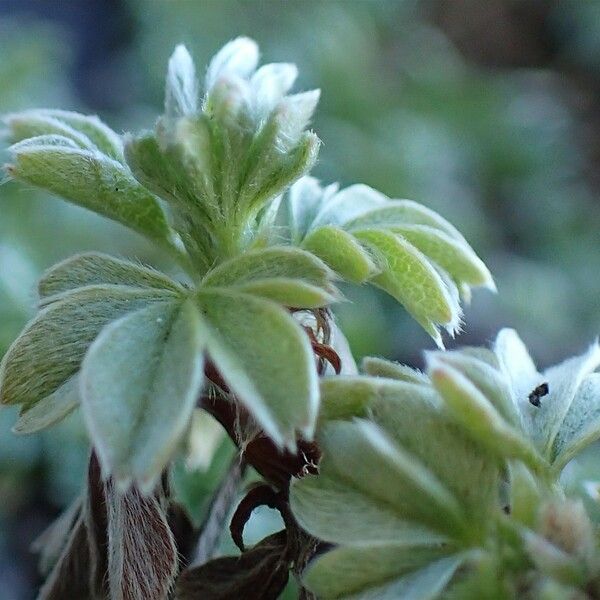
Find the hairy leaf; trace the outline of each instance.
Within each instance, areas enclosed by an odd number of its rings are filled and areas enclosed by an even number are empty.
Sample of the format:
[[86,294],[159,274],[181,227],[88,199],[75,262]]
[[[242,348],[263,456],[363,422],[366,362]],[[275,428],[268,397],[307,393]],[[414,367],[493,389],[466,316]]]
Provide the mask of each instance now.
[[328,225],[318,228],[310,232],[302,243],[302,247],[316,255],[344,278],[355,283],[361,283],[367,280],[379,271],[378,267],[373,261],[367,251],[356,241],[352,235],[336,227]]
[[12,431],[17,434],[28,434],[37,432],[57,423],[70,414],[80,404],[79,385],[79,378],[77,374],[68,379],[58,389],[30,407],[26,407],[21,413],[19,418]]
[[47,190],[92,211],[119,222],[164,245],[169,246],[173,245],[173,233],[167,223],[165,215],[156,198],[137,183],[130,173],[122,164],[107,156],[92,150],[50,146],[28,146],[14,149],[13,156],[14,163],[7,167],[11,176]]
[[413,246],[392,233],[374,230],[362,230],[355,233],[356,237],[371,248],[382,272],[371,279],[374,283],[389,293],[405,306],[408,311],[434,338],[439,346],[441,341],[436,325],[441,323],[452,333],[458,328],[461,317],[460,307],[450,293],[442,278],[424,255]]
[[196,78],[195,66],[191,57],[184,45],[178,45],[170,58],[169,62],[166,85],[165,102],[165,112],[168,117],[174,118],[193,114],[197,111],[198,91],[198,82]]
[[169,292],[119,286],[90,286],[67,294],[60,300],[43,309],[28,325],[6,353],[0,365],[0,401],[5,404],[25,404],[28,408],[54,392],[79,370],[80,363],[89,346],[105,325],[127,313],[157,301],[165,301],[174,296]]
[[144,491],[151,489],[165,467],[188,424],[202,384],[203,376],[202,351],[203,346],[198,312],[190,300],[181,305],[174,302],[157,304],[129,314],[106,327],[90,348],[83,362],[81,375],[82,405],[85,418],[105,475],[112,474],[120,484],[127,484],[132,480],[138,483]]
[[365,357],[361,364],[362,370],[368,375],[379,377],[383,377],[424,385],[430,385],[431,383],[428,376],[420,371],[411,367],[395,362],[376,357]]
[[316,561],[309,569],[304,579],[307,586],[320,598],[326,599],[353,600],[434,600],[442,592],[464,559],[460,556],[444,556],[448,552],[438,548],[421,547],[408,548],[389,544],[382,546],[350,547],[335,549]]
[[198,303],[203,319],[208,325],[204,334],[207,338],[207,350],[225,381],[238,398],[249,410],[273,440],[280,445],[294,446],[296,431],[301,431],[309,439],[313,434],[318,408],[318,392],[317,377],[311,348],[307,336],[287,312],[272,302],[249,295],[226,290],[208,289],[199,290],[197,295]]
[[143,288],[154,288],[167,290],[177,293],[183,290],[181,286],[159,271],[147,267],[99,253],[86,253],[73,256],[53,266],[42,275],[38,285],[40,297],[45,298],[81,287],[100,284],[121,285]]

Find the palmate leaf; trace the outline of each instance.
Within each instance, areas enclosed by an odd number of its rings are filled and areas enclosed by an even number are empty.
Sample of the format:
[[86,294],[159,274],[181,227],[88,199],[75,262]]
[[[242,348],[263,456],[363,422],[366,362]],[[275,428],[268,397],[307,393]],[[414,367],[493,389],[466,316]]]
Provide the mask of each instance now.
[[28,325],[6,353],[0,365],[0,401],[4,404],[22,404],[27,409],[54,393],[69,379],[76,374],[87,349],[105,325],[129,312],[153,303],[172,299],[176,296],[172,291],[110,285],[92,285],[69,292],[40,311]]
[[320,189],[316,179],[305,178],[293,185],[288,197],[290,237],[292,242],[312,252],[321,258],[343,278],[357,283],[369,281],[394,296],[434,339],[441,348],[442,342],[438,327],[444,326],[452,336],[460,327],[462,313],[459,301],[460,296],[469,300],[471,286],[483,286],[495,290],[494,283],[488,270],[456,229],[436,213],[414,202],[405,200],[391,200],[365,185],[355,185],[338,192],[336,186]]
[[250,251],[223,263],[209,272],[203,281],[203,285],[214,287],[231,287],[240,291],[267,298],[289,307],[298,308],[314,308],[331,304],[340,295],[333,284],[335,277],[332,271],[319,259],[310,253],[296,248],[284,247],[271,247],[266,249]]
[[276,304],[249,294],[222,288],[204,288],[197,291],[196,298],[202,319],[208,354],[239,401],[244,404],[269,436],[279,445],[294,448],[297,430],[309,439],[313,435],[318,409],[318,391],[317,378],[312,351],[308,338],[289,313]]
[[200,318],[192,300],[177,302],[159,303],[129,314],[113,322],[103,330],[88,351],[81,369],[81,388],[83,413],[104,473],[113,475],[119,485],[127,488],[132,478],[142,490],[150,491],[166,465],[189,422],[201,388],[203,379],[202,350],[204,343],[201,333]]

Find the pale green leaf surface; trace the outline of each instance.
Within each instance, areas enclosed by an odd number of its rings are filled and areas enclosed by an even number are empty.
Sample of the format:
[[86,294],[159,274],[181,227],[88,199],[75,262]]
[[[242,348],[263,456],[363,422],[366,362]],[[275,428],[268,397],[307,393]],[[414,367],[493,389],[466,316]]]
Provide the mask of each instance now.
[[446,537],[421,526],[406,521],[393,505],[380,502],[346,482],[326,464],[319,476],[307,477],[293,481],[290,497],[290,505],[297,521],[307,531],[319,539],[337,544],[381,544],[390,543],[409,546],[434,545],[449,541]]
[[423,254],[407,242],[390,232],[373,230],[362,230],[355,233],[356,237],[371,248],[375,254],[375,260],[379,259],[379,266],[383,272],[375,276],[372,281],[402,303],[411,315],[440,343],[439,337],[434,335],[437,323],[443,325],[451,332],[455,331],[459,324],[461,317],[460,307],[452,296],[439,274]]
[[365,249],[356,241],[352,235],[335,226],[325,225],[311,231],[302,242],[302,247],[319,257],[335,271],[340,274],[343,278],[356,283],[362,283],[378,272],[379,270]]
[[428,376],[417,369],[411,367],[403,364],[377,357],[364,357],[360,369],[368,375],[376,377],[383,377],[401,381],[429,386],[431,383]]
[[120,163],[96,152],[50,146],[18,151],[14,154],[14,163],[8,167],[9,173],[16,178],[38,186],[99,214],[117,221],[152,239],[167,245],[172,244],[173,233],[167,223],[165,215],[156,198],[140,185]]
[[520,427],[521,423],[520,409],[513,402],[512,393],[508,379],[497,367],[490,364],[489,359],[495,360],[495,356],[485,349],[463,348],[459,351],[449,352],[436,352],[426,353],[427,357],[456,369],[474,385],[506,420],[513,425]]
[[12,430],[16,434],[30,434],[40,431],[57,423],[67,416],[80,405],[79,386],[79,378],[77,374],[71,377],[54,392],[50,394],[35,404],[30,408],[23,411]]
[[586,447],[600,438],[600,373],[591,373],[584,378],[579,387],[567,412],[554,441],[552,452],[552,460],[555,464],[555,469],[561,469],[577,454]]
[[339,295],[331,285],[326,288],[330,291],[298,279],[280,277],[269,279],[259,279],[233,286],[240,291],[272,300],[287,307],[296,308],[317,308],[329,305],[340,299]]
[[446,534],[455,535],[464,525],[461,511],[456,499],[440,482],[433,473],[424,466],[419,459],[393,443],[383,430],[373,423],[363,420],[351,422],[340,421],[329,423],[324,427],[319,439],[323,455],[320,471],[324,476],[335,478],[350,488],[362,493],[374,503],[394,512],[399,518],[409,520]]
[[532,422],[534,439],[549,460],[553,458],[553,449],[557,435],[573,403],[578,389],[585,377],[600,365],[600,347],[596,341],[584,354],[566,360],[558,365],[552,367],[543,372],[543,381],[548,383],[549,393],[541,399],[541,407],[530,406],[528,410],[532,413]]
[[294,448],[296,431],[302,431],[307,438],[312,437],[319,405],[317,376],[311,347],[308,338],[287,311],[270,301],[246,294],[220,289],[200,289],[196,296],[203,320],[208,324],[206,333],[208,352],[222,376],[237,397],[247,408],[276,443]]
[[364,184],[355,184],[344,189],[329,198],[322,206],[311,225],[311,230],[326,225],[341,225],[346,223],[373,209],[386,205],[389,201],[385,195]]
[[534,466],[540,463],[540,457],[525,437],[514,427],[509,424],[480,390],[462,373],[435,355],[428,355],[428,373],[434,385],[450,409],[453,416],[465,429],[472,438],[497,455],[501,459],[507,457],[519,458]]
[[318,180],[309,176],[305,176],[292,185],[289,191],[288,198],[288,207],[289,213],[288,218],[293,242],[299,244],[306,235],[320,208],[322,203],[326,202],[329,197],[336,193],[338,188],[336,184],[333,184],[324,189],[319,185]]
[[53,303],[39,312],[37,316],[28,324],[6,353],[0,365],[0,401],[5,404],[21,404],[32,405],[53,393],[77,371],[88,347],[105,325],[131,311],[136,310],[153,302],[167,300],[173,297],[170,292],[117,286],[90,286],[64,295],[61,300]]
[[171,457],[190,420],[203,381],[202,340],[200,333],[200,317],[192,300],[182,303],[173,302],[156,304],[125,316],[106,327],[91,346],[82,364],[81,385],[83,413],[105,476],[113,475],[117,481],[125,485],[134,480],[143,490],[150,491]]
[[317,560],[310,566],[304,580],[309,589],[325,600],[433,600],[444,589],[463,559],[457,556],[444,557],[449,552],[436,548],[424,547],[406,548],[399,546],[388,545],[371,547],[344,547],[333,550]]
[[475,286],[484,286],[496,290],[491,274],[483,262],[466,242],[434,227],[426,225],[407,225],[392,227],[393,232],[398,233],[447,272],[458,283],[464,283]]
[[97,149],[116,160],[123,161],[123,149],[121,137],[106,125],[96,116],[85,115],[75,112],[53,109],[38,109],[7,116],[6,120],[10,127],[12,118],[21,123],[12,128],[16,138],[21,139],[32,136],[26,127],[30,117],[34,118],[33,124],[30,128],[32,132],[42,130],[40,120],[35,127],[35,118],[41,118],[50,119],[50,129],[42,133],[54,133],[52,125],[57,121],[84,135],[90,140]]
[[394,388],[385,389],[370,403],[370,416],[406,451],[413,455],[436,475],[461,503],[475,533],[479,524],[487,522],[490,511],[496,507],[497,465],[481,446],[472,441],[448,413],[436,391],[423,385],[395,382]]
[[205,87],[208,92],[219,79],[233,76],[243,78],[250,76],[255,71],[259,58],[259,52],[258,47],[255,41],[247,37],[241,36],[227,43],[212,59],[207,69],[205,80]]
[[521,461],[511,461],[508,466],[509,468],[510,490],[510,506],[511,518],[531,528],[535,527],[537,523],[539,507],[542,498],[540,487],[536,478],[526,466]]
[[105,254],[97,253],[86,253],[73,256],[53,266],[44,273],[39,281],[38,288],[40,297],[44,298],[85,286],[102,284],[121,285],[142,288],[154,288],[167,290],[177,293],[183,292],[183,287],[159,271],[128,261],[115,258]]
[[327,290],[334,276],[333,272],[318,258],[311,253],[294,247],[271,247],[263,249],[248,251],[221,264],[207,274],[203,280],[203,286],[232,286],[250,283],[256,280],[266,280],[270,278],[288,278],[301,280]]
[[368,228],[391,229],[408,225],[422,225],[429,226],[444,232],[456,240],[464,242],[464,238],[456,228],[434,211],[416,202],[409,200],[388,200],[385,204],[371,210],[365,214],[345,223],[344,228],[351,232]]

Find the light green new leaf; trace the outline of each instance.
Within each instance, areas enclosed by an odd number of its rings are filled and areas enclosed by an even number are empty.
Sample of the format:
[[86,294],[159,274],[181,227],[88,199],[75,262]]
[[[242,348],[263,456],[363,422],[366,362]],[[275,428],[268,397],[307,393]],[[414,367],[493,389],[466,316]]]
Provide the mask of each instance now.
[[560,471],[572,458],[586,447],[600,438],[600,372],[587,375],[580,385],[567,412],[554,441],[552,452],[552,458],[556,470]]
[[140,185],[120,163],[98,152],[53,146],[39,146],[15,150],[13,154],[13,163],[6,168],[11,176],[47,190],[92,211],[122,223],[140,233],[164,245],[173,245],[173,234],[167,223],[165,215],[156,198]]
[[32,406],[23,410],[17,422],[14,426],[12,430],[15,434],[28,434],[38,432],[59,422],[80,405],[79,386],[79,377],[76,375],[70,378],[55,391]]
[[448,552],[438,548],[422,547],[409,548],[389,544],[384,546],[346,547],[335,549],[316,560],[308,569],[303,581],[311,591],[324,600],[434,600],[445,588],[464,559],[462,556],[447,556]]
[[443,355],[429,354],[428,359],[428,372],[433,384],[449,407],[454,418],[464,427],[466,432],[475,440],[502,459],[509,458],[519,458],[535,468],[540,466],[541,458],[535,449],[518,429],[509,424],[480,390],[466,376],[443,360]]
[[343,230],[333,226],[327,225],[318,228],[310,232],[302,243],[302,247],[320,258],[345,279],[357,283],[362,283],[378,272],[379,270],[365,249],[357,242],[353,236]]
[[203,320],[207,325],[205,333],[208,353],[227,384],[267,433],[278,444],[294,448],[296,432],[300,431],[308,438],[312,438],[318,411],[318,386],[316,369],[312,351],[308,338],[288,312],[273,302],[231,290],[206,288],[199,290],[196,296]]
[[393,543],[398,545],[413,546],[438,545],[449,541],[446,536],[405,520],[404,515],[392,505],[373,498],[344,479],[327,462],[318,477],[307,477],[293,481],[290,496],[290,505],[297,521],[306,530],[319,539],[336,544],[352,544],[356,545]]
[[542,380],[548,383],[549,393],[542,400],[540,407],[531,407],[534,439],[549,460],[555,458],[554,453],[555,440],[573,404],[577,392],[585,377],[597,368],[600,364],[600,347],[596,341],[584,354],[569,359],[544,371]]
[[199,92],[194,63],[187,49],[182,45],[178,45],[170,58],[166,82],[165,103],[165,112],[168,117],[173,118],[195,114],[198,108],[197,104]]
[[287,307],[296,308],[318,308],[332,304],[340,299],[340,295],[333,291],[329,292],[322,288],[296,279],[278,278],[252,281],[234,287],[240,291],[272,300]]
[[402,303],[408,311],[432,336],[441,347],[441,338],[437,329],[438,324],[444,325],[452,334],[458,328],[461,317],[461,309],[437,271],[423,254],[406,241],[390,232],[366,229],[354,232],[356,237],[371,248],[382,272],[371,280]]
[[332,479],[361,494],[373,504],[389,514],[390,510],[399,520],[407,520],[452,537],[462,531],[465,525],[458,502],[448,490],[417,458],[394,444],[384,431],[371,422],[357,419],[353,422],[338,421],[326,424],[319,438],[320,446],[323,452],[319,478]]
[[289,247],[271,247],[263,249],[248,251],[221,264],[207,274],[203,281],[203,285],[216,287],[241,285],[258,280],[266,280],[274,278],[294,278],[327,289],[334,277],[332,271],[318,258],[311,253],[297,248]]
[[425,225],[407,225],[391,228],[394,232],[398,233],[447,272],[457,283],[461,282],[470,285],[487,287],[492,290],[496,290],[491,274],[485,265],[466,242],[434,227]]
[[468,515],[472,535],[478,535],[478,528],[486,528],[491,510],[495,510],[497,501],[497,482],[498,472],[497,461],[471,439],[449,414],[441,399],[434,389],[423,385],[395,381],[393,387],[383,387],[377,397],[371,401],[369,411],[372,419],[384,429],[401,448],[413,455],[433,473],[461,503],[464,513]]
[[391,229],[408,225],[424,225],[440,230],[456,240],[466,243],[463,237],[457,229],[436,212],[416,202],[409,200],[387,200],[385,203],[354,219],[345,223],[344,228],[352,232],[368,228]]
[[292,239],[294,243],[299,244],[306,235],[320,208],[328,199],[338,191],[338,185],[334,184],[330,185],[323,189],[319,184],[318,180],[309,176],[305,176],[292,185],[288,194],[288,216]]
[[111,285],[105,286],[90,286],[64,295],[61,300],[53,303],[41,311],[25,328],[6,353],[0,365],[0,401],[5,404],[25,404],[28,408],[53,393],[79,370],[80,363],[89,346],[104,326],[115,319],[154,302],[168,300],[174,297],[171,292]]
[[189,300],[182,304],[175,301],[153,305],[125,316],[107,326],[91,346],[82,364],[81,377],[82,410],[105,476],[112,475],[123,486],[133,481],[146,491],[151,491],[171,457],[190,420],[203,380],[202,340],[199,314],[193,302]]
[[361,370],[367,374],[376,377],[384,377],[401,381],[425,385],[429,386],[431,383],[428,376],[417,369],[392,361],[376,357],[365,357],[361,364]]
[[154,269],[99,253],[86,253],[71,257],[53,266],[42,275],[38,285],[39,296],[43,299],[84,286],[104,284],[121,285],[142,288],[154,288],[168,290],[177,293],[183,291],[183,287],[162,273]]
[[[66,135],[75,141],[88,139],[84,147],[97,149],[110,157],[123,163],[123,148],[121,137],[106,125],[96,116],[84,115],[75,112],[53,109],[37,109],[9,115],[4,119],[10,129],[12,140],[17,141],[39,135],[58,133],[62,131],[61,135]],[[72,136],[74,130],[76,135]],[[80,137],[82,134],[85,138]]]

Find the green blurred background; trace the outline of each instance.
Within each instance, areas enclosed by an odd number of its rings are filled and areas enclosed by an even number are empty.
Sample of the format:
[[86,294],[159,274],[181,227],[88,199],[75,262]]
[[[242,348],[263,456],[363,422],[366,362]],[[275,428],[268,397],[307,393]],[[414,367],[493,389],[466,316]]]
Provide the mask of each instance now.
[[[584,348],[600,330],[600,1],[491,0],[283,1],[72,0],[68,2],[0,0],[0,113],[31,107],[59,107],[98,114],[118,132],[151,126],[161,109],[166,61],[176,43],[185,42],[201,68],[221,45],[238,34],[250,35],[260,43],[264,60],[297,62],[301,74],[297,89],[322,88],[322,100],[313,127],[324,142],[315,174],[325,182],[366,183],[393,197],[415,199],[438,211],[457,225],[491,268],[498,284],[498,296],[478,291],[466,311],[464,332],[453,344],[486,344],[503,325],[517,328],[542,367]],[[29,543],[78,491],[88,447],[77,416],[39,437],[15,438],[9,431],[15,414],[0,410],[0,588],[3,599],[32,599],[38,582]],[[9,182],[0,186],[0,355],[35,309],[35,280],[42,269],[78,250],[103,250],[157,264],[152,247],[125,229],[30,189]],[[379,354],[419,366],[422,350],[433,344],[393,301],[368,289],[348,289],[348,300],[337,311],[356,355]],[[197,519],[231,449],[222,445],[212,469],[180,475],[183,488]],[[594,474],[594,459],[572,468],[574,488]],[[254,526],[257,536],[270,520],[259,516]]]

